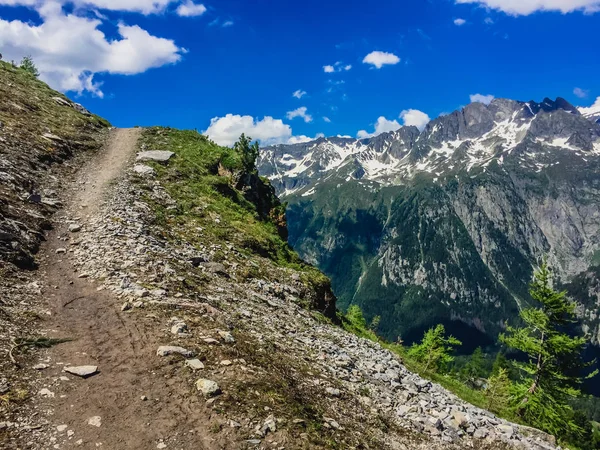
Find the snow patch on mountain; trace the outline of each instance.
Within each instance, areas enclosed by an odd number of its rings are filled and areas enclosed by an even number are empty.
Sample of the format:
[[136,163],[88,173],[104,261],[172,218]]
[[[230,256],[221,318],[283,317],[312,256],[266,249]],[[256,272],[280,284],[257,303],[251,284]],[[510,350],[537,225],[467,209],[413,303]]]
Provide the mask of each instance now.
[[515,161],[521,160],[537,173],[554,163],[545,153],[552,151],[570,150],[582,157],[598,155],[600,138],[600,126],[589,127],[589,123],[581,113],[600,112],[600,100],[596,108],[576,108],[561,98],[555,100],[545,99],[540,103],[495,99],[488,105],[472,104],[459,111],[435,119],[421,132],[413,127],[406,127],[368,139],[322,138],[303,144],[271,146],[263,149],[259,162],[261,173],[269,177],[280,194],[287,196],[300,191],[309,196],[304,190],[315,186],[317,181],[324,181],[332,176],[340,176],[341,182],[372,181],[380,185],[403,184],[422,174],[434,176],[440,183],[449,176],[454,177],[462,171],[476,174],[487,169],[493,162],[503,167],[508,157]]

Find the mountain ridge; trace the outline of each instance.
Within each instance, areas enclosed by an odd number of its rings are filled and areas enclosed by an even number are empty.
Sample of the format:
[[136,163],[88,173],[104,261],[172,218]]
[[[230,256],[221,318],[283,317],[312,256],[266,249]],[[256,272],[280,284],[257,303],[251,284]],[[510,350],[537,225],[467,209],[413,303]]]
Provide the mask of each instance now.
[[[289,203],[290,241],[304,258],[323,269],[331,278],[342,307],[357,302],[371,316],[382,315],[381,332],[391,340],[400,335],[414,340],[425,327],[453,316],[453,325],[464,323],[480,332],[480,339],[496,337],[506,319],[515,320],[521,303],[528,301],[527,285],[533,268],[546,253],[564,284],[593,266],[600,252],[600,179],[600,126],[563,99],[545,99],[541,102],[495,99],[488,105],[473,103],[460,110],[433,120],[421,132],[415,127],[404,127],[369,139],[325,138],[302,144],[265,147],[258,165],[262,174],[268,176],[279,194]],[[599,339],[598,322],[587,306],[580,312],[596,343]],[[344,216],[354,218],[351,226],[335,218]],[[430,318],[421,310],[429,308],[433,311]],[[369,236],[360,234],[361,227],[371,232]],[[407,313],[413,326],[405,326]]]

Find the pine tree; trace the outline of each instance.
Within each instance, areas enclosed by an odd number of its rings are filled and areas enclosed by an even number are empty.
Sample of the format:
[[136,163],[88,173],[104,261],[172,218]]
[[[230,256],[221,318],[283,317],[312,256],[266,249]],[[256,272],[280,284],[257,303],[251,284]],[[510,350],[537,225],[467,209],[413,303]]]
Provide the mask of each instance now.
[[369,327],[371,331],[376,332],[379,326],[381,320],[381,316],[377,315],[375,316],[374,316]]
[[500,369],[506,369],[508,373],[509,364],[505,354],[500,351],[497,354],[493,364],[492,369],[491,375],[496,375],[499,373]]
[[476,384],[477,379],[485,377],[487,375],[486,371],[485,362],[483,351],[481,347],[477,347],[469,359],[468,363],[461,369],[460,374],[461,378],[469,384],[473,386]]
[[500,414],[507,409],[510,399],[510,394],[511,384],[507,370],[503,368],[499,368],[497,373],[490,377],[484,393],[487,399],[487,409]]
[[32,75],[37,78],[39,76],[39,72],[33,61],[32,57],[30,56],[25,56],[22,60],[20,64],[20,68],[26,71]]
[[356,305],[351,305],[348,309],[346,315],[347,320],[349,320],[352,325],[359,329],[363,330],[367,328],[367,323],[360,306]]
[[446,370],[448,366],[454,359],[450,354],[454,347],[463,344],[458,340],[452,336],[445,338],[445,327],[440,324],[433,328],[429,329],[425,334],[420,344],[415,344],[408,350],[408,356],[413,358],[423,365],[424,370],[430,370],[434,372],[438,372]]
[[258,142],[251,143],[252,139],[244,134],[242,134],[239,139],[234,145],[234,149],[240,156],[244,170],[248,173],[252,173],[256,172],[256,161],[259,155],[259,147]]
[[565,292],[559,292],[553,289],[550,270],[545,260],[535,273],[533,281],[530,286],[530,295],[537,305],[522,310],[520,315],[524,325],[520,327],[507,327],[507,333],[500,336],[500,340],[509,347],[523,352],[528,359],[524,362],[514,361],[515,366],[520,370],[521,378],[513,385],[512,402],[518,415],[529,424],[540,428],[552,434],[564,433],[568,431],[579,433],[581,428],[572,420],[573,411],[567,400],[580,395],[579,388],[583,380],[581,373],[584,366],[581,356],[587,340],[581,336],[572,337],[569,333],[575,321],[575,304],[567,300]]

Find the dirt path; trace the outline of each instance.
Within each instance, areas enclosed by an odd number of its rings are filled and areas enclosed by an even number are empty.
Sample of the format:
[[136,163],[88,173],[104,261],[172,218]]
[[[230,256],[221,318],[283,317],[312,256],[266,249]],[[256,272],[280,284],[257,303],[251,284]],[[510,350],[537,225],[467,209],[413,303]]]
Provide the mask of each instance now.
[[[210,413],[203,401],[191,392],[192,383],[175,374],[179,366],[169,366],[168,360],[156,357],[157,346],[165,344],[162,320],[151,314],[122,312],[119,300],[110,292],[98,289],[96,284],[79,277],[69,259],[69,253],[59,254],[56,250],[70,247],[78,234],[68,232],[68,222],[75,220],[85,226],[91,226],[90,218],[101,209],[102,202],[114,181],[118,178],[135,155],[136,143],[140,133],[137,129],[114,130],[104,151],[81,170],[62,222],[50,235],[44,251],[46,258],[40,271],[43,275],[46,296],[52,316],[46,323],[48,336],[73,340],[48,349],[39,361],[48,365],[47,369],[35,373],[39,378],[37,385],[50,391],[49,397],[37,396],[36,407],[49,423],[42,434],[37,437],[45,442],[32,442],[32,448],[76,448],[133,449],[178,448],[224,448],[211,444],[208,430]],[[100,373],[86,379],[63,373],[64,365],[97,365]],[[88,420],[99,416],[100,426],[90,425]],[[166,445],[177,435],[177,446]]]
[[84,207],[88,217],[97,212],[101,204],[111,182],[116,180],[122,173],[127,164],[134,156],[138,139],[141,134],[141,128],[132,128],[130,129],[114,129],[102,153],[92,160],[80,173],[77,183],[79,185],[76,189],[67,209],[76,214],[77,208]]

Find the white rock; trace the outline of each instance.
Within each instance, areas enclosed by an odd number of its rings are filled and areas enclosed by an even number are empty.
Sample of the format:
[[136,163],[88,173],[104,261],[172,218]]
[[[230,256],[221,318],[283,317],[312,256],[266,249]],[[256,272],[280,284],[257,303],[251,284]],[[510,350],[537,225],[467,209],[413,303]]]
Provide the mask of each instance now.
[[81,231],[82,228],[80,224],[70,224],[68,228],[69,231],[73,233],[75,233]]
[[133,294],[134,294],[135,297],[140,298],[144,298],[148,296],[149,296],[150,292],[148,290],[144,289],[136,289]]
[[146,151],[138,153],[136,160],[139,161],[154,161],[162,163],[166,163],[176,154],[169,151],[153,150],[151,151]]
[[171,328],[171,333],[175,335],[185,333],[189,330],[188,329],[187,325],[183,322],[179,322],[174,324]]
[[50,398],[54,398],[55,396],[54,392],[53,392],[46,388],[44,388],[39,391],[39,395],[43,397]]
[[186,360],[185,365],[195,371],[198,370],[204,369],[204,364],[198,359],[190,359]]
[[202,392],[205,396],[210,397],[220,394],[221,390],[217,383],[214,381],[206,379],[198,379],[196,382],[196,386],[197,390]]
[[33,369],[38,370],[43,370],[48,368],[49,367],[48,365],[43,363],[40,363],[33,366]]
[[83,366],[72,366],[64,367],[63,371],[80,377],[85,378],[92,376],[98,373],[98,366],[88,365]]
[[193,352],[184,348],[176,346],[160,346],[157,351],[157,356],[168,356],[174,354],[179,354],[187,358],[191,357],[193,356]]
[[93,416],[88,419],[87,423],[92,426],[99,427],[102,425],[100,416]]
[[331,396],[336,397],[340,397],[341,394],[339,389],[328,387],[326,388],[326,393]]
[[224,342],[229,343],[235,343],[235,339],[231,333],[226,331],[219,331],[218,333],[221,338],[222,338]]
[[133,168],[134,173],[135,173],[141,176],[151,176],[155,175],[155,171],[153,168],[143,164],[135,164]]

